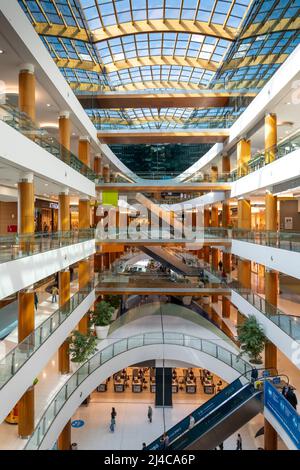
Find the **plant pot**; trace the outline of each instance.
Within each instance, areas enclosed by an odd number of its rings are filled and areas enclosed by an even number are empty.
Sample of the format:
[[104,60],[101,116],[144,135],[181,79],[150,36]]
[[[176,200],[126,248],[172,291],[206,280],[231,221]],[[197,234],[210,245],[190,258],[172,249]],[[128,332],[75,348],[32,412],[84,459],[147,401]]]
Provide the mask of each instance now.
[[261,358],[250,358],[249,361],[251,364],[255,364],[259,365],[264,363],[263,362]]
[[105,339],[107,337],[110,325],[105,325],[107,326],[95,326],[96,335],[98,339]]

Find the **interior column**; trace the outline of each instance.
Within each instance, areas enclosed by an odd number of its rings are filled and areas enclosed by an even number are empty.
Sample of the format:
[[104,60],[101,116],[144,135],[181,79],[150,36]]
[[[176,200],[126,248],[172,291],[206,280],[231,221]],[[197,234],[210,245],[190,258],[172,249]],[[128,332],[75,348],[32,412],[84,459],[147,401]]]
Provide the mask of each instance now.
[[64,192],[59,194],[59,230],[63,232],[69,232],[70,230],[70,198],[68,194],[68,189]]
[[223,155],[222,158],[222,173],[225,180],[226,180],[229,178],[231,169],[230,161],[230,157],[227,155]]
[[[67,270],[59,272],[59,303],[60,307],[66,305],[70,299],[70,272],[68,268]],[[69,348],[69,343],[67,338],[59,348],[58,359],[58,366],[60,374],[68,374],[70,371]]]
[[[211,249],[212,259],[212,268],[216,271],[218,271],[219,255],[219,250],[216,248],[212,247]],[[211,227],[217,227],[219,226],[218,213],[218,206],[214,205],[211,210]],[[212,298],[212,302],[214,303],[218,302],[218,295],[213,293]]]
[[277,118],[276,114],[272,113],[270,113],[265,115],[265,163],[269,163],[273,162],[276,158],[277,135]]
[[218,166],[213,165],[212,167],[211,165],[211,182],[217,182],[218,180]]
[[109,164],[105,164],[103,167],[103,179],[105,183],[109,183],[110,181],[110,168]]
[[[251,204],[250,200],[240,199],[238,201],[238,229],[247,230],[251,230]],[[244,259],[238,259],[238,280],[242,288],[251,290],[251,261]],[[239,325],[244,322],[244,316],[238,310],[237,317],[237,324]]]
[[[88,198],[79,200],[79,229],[83,230],[90,228],[90,202]],[[79,291],[84,289],[90,281],[90,263],[88,259],[84,259],[86,260],[81,260],[78,264],[79,289]],[[87,335],[89,328],[89,319],[87,314],[79,321],[78,328],[81,333]]]
[[244,176],[248,174],[248,163],[251,158],[251,140],[241,139],[237,144],[237,168],[238,176],[240,177]]
[[[203,247],[203,254],[204,262],[209,264],[210,262],[210,247],[207,245]],[[204,229],[207,228],[209,228],[210,224],[210,210],[208,209],[204,209]]]
[[78,152],[78,156],[79,160],[87,166],[90,167],[90,140],[88,136],[81,136],[79,139]]
[[[273,307],[277,307],[278,299],[278,272],[265,268],[265,289],[266,309],[272,313]],[[265,197],[265,219],[266,231],[273,232],[277,230],[277,197],[268,192]],[[276,431],[269,422],[265,418],[264,423],[264,444],[265,450],[277,450],[278,444],[278,437]],[[277,347],[272,342],[268,341],[265,345],[265,368],[277,369]]]
[[71,131],[70,112],[68,111],[62,111],[59,116],[59,140],[61,147],[61,157],[64,161],[69,162],[70,158],[71,140]]
[[31,64],[25,64],[20,67],[19,78],[19,110],[27,114],[32,121],[35,121],[36,117],[36,110],[35,87],[35,81],[34,66]]
[[63,429],[61,433],[58,438],[57,444],[58,448],[58,450],[63,450],[61,451],[67,450],[71,450],[71,420],[69,420]]

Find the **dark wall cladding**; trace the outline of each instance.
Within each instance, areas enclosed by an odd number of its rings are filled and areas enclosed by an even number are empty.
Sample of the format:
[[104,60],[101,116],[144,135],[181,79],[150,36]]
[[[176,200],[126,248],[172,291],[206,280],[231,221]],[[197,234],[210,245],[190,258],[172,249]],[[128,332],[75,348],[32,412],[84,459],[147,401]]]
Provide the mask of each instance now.
[[194,145],[180,144],[152,145],[146,145],[111,145],[110,148],[125,165],[131,170],[138,174],[146,172],[169,173],[180,173],[188,168],[206,153],[213,145],[207,144],[192,144]]

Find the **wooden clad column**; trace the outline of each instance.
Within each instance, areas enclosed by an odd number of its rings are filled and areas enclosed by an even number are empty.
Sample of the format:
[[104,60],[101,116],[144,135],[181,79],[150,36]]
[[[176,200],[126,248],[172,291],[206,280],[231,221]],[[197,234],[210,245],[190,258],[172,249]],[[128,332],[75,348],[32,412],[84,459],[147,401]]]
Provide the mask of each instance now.
[[[231,274],[231,253],[229,252],[223,252],[223,260],[222,258],[223,264],[223,269],[226,273],[226,274],[230,276]],[[230,310],[231,304],[230,299],[223,295],[222,300],[222,317],[226,318],[230,318]]]
[[60,193],[59,196],[59,230],[65,232],[70,231],[70,198],[68,194],[66,193]]
[[87,198],[83,199],[79,199],[79,229],[83,230],[85,229],[89,229],[90,227],[90,200]]
[[[79,290],[84,290],[84,289],[90,281],[90,263],[88,259],[79,262],[78,267],[79,286]],[[78,327],[79,331],[83,334],[87,335],[89,330],[89,319],[87,313],[79,322]]]
[[[208,209],[204,209],[204,228],[208,228],[210,225],[210,210]],[[210,262],[210,247],[208,246],[204,246],[203,249],[203,257],[205,262],[208,263]]]
[[35,88],[35,81],[34,66],[31,64],[25,64],[20,67],[19,78],[19,107],[20,111],[26,113],[33,122],[36,118],[36,111]]
[[216,165],[212,166],[211,167],[211,182],[217,182],[218,180],[218,166],[214,166]]
[[27,234],[34,233],[35,229],[34,216],[34,192],[33,175],[29,175],[28,178],[24,177],[18,184],[18,230],[19,234]]
[[[212,261],[212,266],[215,271],[218,271],[219,254],[219,250],[216,248],[211,247]],[[218,212],[218,207],[216,206],[212,206],[211,213],[211,227],[218,227],[219,225]],[[218,302],[218,296],[219,295],[216,294],[212,295],[212,301],[213,303]]]
[[[69,301],[70,297],[70,272],[71,271],[68,270],[59,272],[59,304],[61,308],[64,305]],[[70,371],[69,348],[69,343],[66,339],[63,344],[59,347],[58,362],[59,372],[62,374],[68,374]]]
[[102,156],[99,154],[97,154],[94,159],[94,171],[98,177],[101,176],[102,176]]
[[238,176],[240,177],[244,176],[248,174],[248,163],[251,158],[251,140],[242,139],[238,142],[237,147],[237,166]]
[[[238,228],[245,230],[251,230],[251,201],[243,199],[238,199]],[[242,287],[246,289],[251,289],[251,261],[244,259],[238,259],[238,280]],[[237,317],[237,324],[239,325],[244,322],[244,316],[238,310]]]
[[[277,307],[278,299],[278,272],[267,269],[265,271],[265,298],[267,303],[266,308],[272,313],[273,307]],[[277,197],[269,193],[267,193],[265,197],[265,223],[267,231],[277,231]],[[278,444],[278,437],[276,431],[265,418],[264,423],[264,444],[265,450],[277,450]],[[277,347],[272,342],[268,341],[265,345],[265,368],[273,368],[277,369]],[[272,304],[269,307],[268,304]]]
[[224,176],[227,181],[227,177],[229,177],[231,169],[230,161],[230,157],[227,155],[223,155],[222,158],[222,168],[223,178]]
[[65,451],[71,450],[71,420],[69,420],[63,429],[61,433],[58,438],[57,445],[58,446],[58,450]]
[[102,260],[103,270],[105,271],[109,270],[109,253],[107,252],[108,253],[103,253],[102,256]]
[[105,164],[103,167],[103,179],[105,183],[109,183],[110,181],[110,168],[109,164]]
[[34,386],[31,386],[22,396],[18,403],[18,434],[20,438],[24,439],[30,437],[34,430],[34,420],[35,422],[34,413]]
[[269,163],[273,162],[276,158],[277,135],[277,118],[276,114],[270,113],[265,116],[265,163]]
[[81,136],[79,139],[78,153],[78,157],[81,162],[90,167],[90,141],[88,136]]
[[60,152],[62,160],[69,164],[70,160],[71,138],[71,129],[70,114],[68,111],[64,111],[60,113],[59,118],[59,132]]

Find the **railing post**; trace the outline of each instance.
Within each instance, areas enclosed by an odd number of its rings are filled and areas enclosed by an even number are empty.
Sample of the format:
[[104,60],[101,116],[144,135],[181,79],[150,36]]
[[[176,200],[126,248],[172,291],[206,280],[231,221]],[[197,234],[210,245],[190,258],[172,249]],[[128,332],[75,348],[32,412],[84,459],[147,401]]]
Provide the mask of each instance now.
[[50,321],[50,333],[52,333],[53,329],[53,319],[51,316]]
[[42,432],[44,436],[45,433],[46,427],[46,416],[44,416],[43,419],[43,429],[42,427],[43,430]]
[[66,384],[65,387],[65,400],[69,399],[68,398],[68,384]]
[[90,375],[90,359],[88,362],[88,375]]
[[57,412],[57,401],[55,398],[54,403],[54,418],[56,416]]
[[43,329],[42,325],[40,328],[40,332],[39,337],[40,344],[42,344]]
[[14,375],[15,373],[15,351],[13,351],[12,354],[12,359],[11,370],[11,374]]

